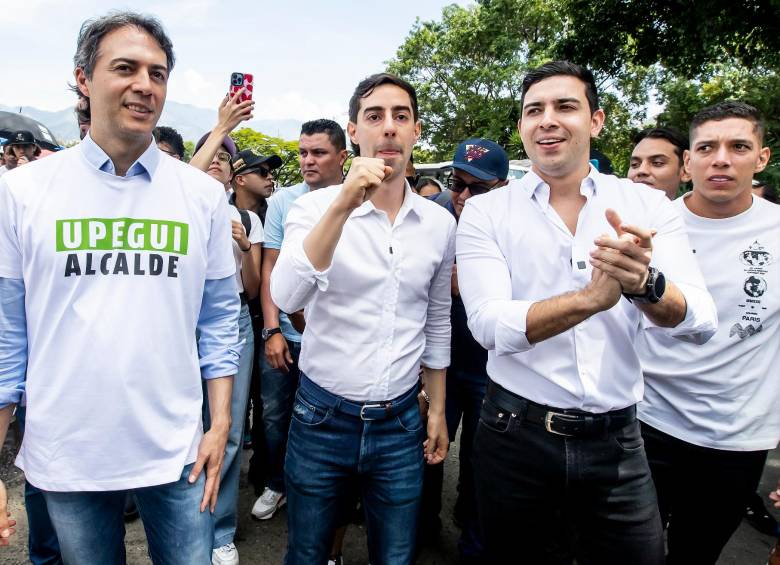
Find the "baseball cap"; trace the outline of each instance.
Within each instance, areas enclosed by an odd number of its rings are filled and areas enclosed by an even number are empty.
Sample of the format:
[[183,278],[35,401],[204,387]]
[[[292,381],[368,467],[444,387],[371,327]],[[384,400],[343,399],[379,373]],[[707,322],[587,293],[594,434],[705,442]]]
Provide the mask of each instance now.
[[509,166],[509,161],[506,151],[494,141],[482,138],[472,138],[464,141],[457,146],[453,159],[452,167],[462,170],[481,180],[490,180],[494,179],[505,180],[508,174]]
[[19,130],[14,132],[6,142],[5,145],[10,145],[37,144],[36,140],[31,132],[26,130]]
[[[231,156],[231,157],[235,157],[237,150],[236,146],[234,142],[229,136],[225,136],[221,144],[227,149]],[[193,154],[197,153],[203,145],[211,132],[208,132],[202,136],[196,144],[194,149]]]
[[254,153],[251,149],[245,149],[237,153],[234,157],[233,162],[234,174],[245,174],[258,169],[260,165],[265,164],[272,170],[282,166],[283,163],[281,158],[274,154],[267,156]]

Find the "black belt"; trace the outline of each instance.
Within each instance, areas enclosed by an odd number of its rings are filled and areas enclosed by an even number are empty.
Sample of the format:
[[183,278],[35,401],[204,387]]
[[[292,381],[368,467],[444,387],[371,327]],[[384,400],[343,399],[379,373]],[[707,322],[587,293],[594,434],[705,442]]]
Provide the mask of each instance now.
[[632,405],[622,409],[601,413],[594,413],[573,409],[562,409],[539,404],[509,391],[489,379],[486,395],[486,399],[497,407],[508,412],[515,417],[541,425],[544,429],[553,434],[574,437],[594,436],[619,429],[636,420],[636,406]]
[[246,292],[240,292],[239,294],[240,300],[242,305],[246,305],[248,304],[248,300]]
[[301,373],[299,388],[304,394],[312,397],[320,404],[366,421],[387,419],[396,415],[405,410],[413,403],[417,404],[418,385],[413,386],[410,390],[392,400],[377,402],[358,402],[349,400],[325,390],[308,378],[305,374]]

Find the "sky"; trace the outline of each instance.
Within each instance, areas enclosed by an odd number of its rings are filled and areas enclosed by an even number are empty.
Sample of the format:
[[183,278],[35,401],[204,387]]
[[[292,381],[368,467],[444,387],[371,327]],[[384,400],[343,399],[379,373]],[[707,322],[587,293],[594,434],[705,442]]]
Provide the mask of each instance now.
[[72,59],[80,26],[84,20],[101,15],[112,9],[129,9],[158,16],[173,41],[176,63],[168,84],[168,100],[215,109],[227,90],[231,72],[254,73],[255,119],[294,119],[303,121],[324,116],[345,122],[347,103],[353,89],[362,78],[384,69],[419,17],[423,21],[440,19],[442,7],[455,0],[395,0],[381,3],[370,0],[322,0],[221,2],[214,0],[136,0],[131,3],[112,3],[87,0],[26,0],[0,9],[4,56],[0,60],[0,105],[31,106],[44,110],[61,110],[74,104],[74,95],[68,91],[67,84],[72,81]]

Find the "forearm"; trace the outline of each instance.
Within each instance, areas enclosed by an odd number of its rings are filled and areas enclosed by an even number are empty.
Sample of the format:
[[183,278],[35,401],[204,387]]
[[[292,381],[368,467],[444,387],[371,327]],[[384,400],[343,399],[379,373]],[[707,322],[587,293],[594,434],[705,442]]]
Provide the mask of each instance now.
[[312,265],[317,271],[323,271],[329,268],[332,262],[336,247],[343,231],[344,226],[352,210],[344,206],[336,199],[303,241],[303,249]]
[[223,125],[217,124],[199,150],[191,159],[189,164],[205,172],[207,171],[215,155],[223,143],[224,137],[230,133]]
[[217,378],[209,379],[207,383],[209,410],[211,422],[211,429],[226,433],[229,429],[231,424],[231,417],[230,412],[233,383],[233,376],[226,376]]
[[263,316],[263,323],[266,328],[275,328],[280,325],[279,318],[279,309],[273,301],[271,297],[270,286],[271,274],[279,254],[279,250],[266,248],[263,254],[261,274],[260,299]]
[[245,293],[249,299],[253,299],[258,296],[261,282],[260,267],[261,269],[261,249],[260,244],[253,244],[248,252],[243,254],[241,273],[242,281]]
[[661,300],[655,304],[637,304],[637,306],[653,323],[660,327],[666,327],[671,328],[677,326],[685,319],[687,306],[686,301],[684,296],[677,286],[670,282],[667,282],[665,291]]
[[15,405],[11,404],[0,409],[0,449],[4,446],[7,433],[10,423],[12,414],[13,414]]
[[534,303],[528,310],[526,321],[526,339],[532,344],[540,342],[565,332],[588,318],[597,312],[593,304],[582,291],[567,293]]
[[433,369],[423,366],[423,379],[425,390],[428,396],[430,403],[428,410],[429,414],[435,414],[443,416],[445,411],[446,389],[446,369]]

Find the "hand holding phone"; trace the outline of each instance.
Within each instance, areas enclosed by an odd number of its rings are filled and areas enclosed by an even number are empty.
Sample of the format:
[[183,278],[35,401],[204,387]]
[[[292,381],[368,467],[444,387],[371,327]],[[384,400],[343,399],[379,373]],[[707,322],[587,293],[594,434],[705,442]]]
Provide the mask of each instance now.
[[231,74],[229,95],[231,98],[239,91],[243,88],[244,92],[240,96],[239,102],[252,100],[253,84],[253,75],[248,73],[235,72]]

